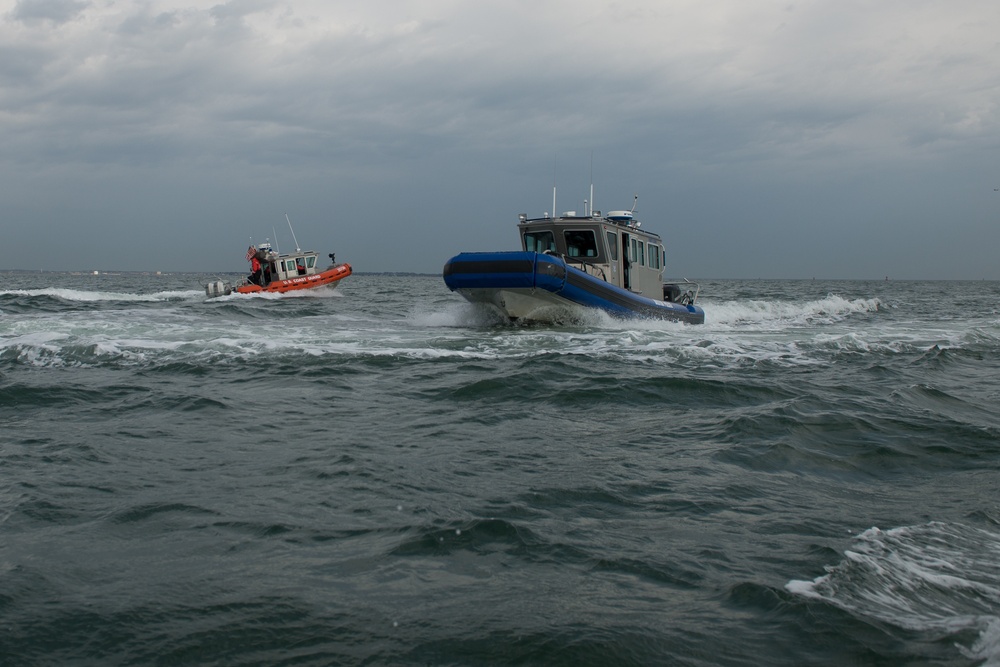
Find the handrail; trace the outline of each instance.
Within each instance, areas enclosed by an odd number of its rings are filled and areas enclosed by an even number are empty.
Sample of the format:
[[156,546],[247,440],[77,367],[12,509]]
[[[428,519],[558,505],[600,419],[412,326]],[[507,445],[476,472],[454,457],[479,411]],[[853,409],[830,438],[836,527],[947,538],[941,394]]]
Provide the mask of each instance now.
[[[573,257],[565,255],[561,255],[566,263],[574,262],[579,264],[583,267],[588,267],[583,269],[586,274],[598,277],[597,273],[599,270],[601,279],[607,282],[606,273],[602,267],[578,257]],[[588,268],[594,272],[592,273],[586,269]]]
[[694,305],[696,302],[700,292],[700,284],[692,281],[686,278],[682,278],[679,280],[667,280],[663,281],[663,285],[678,285],[682,283],[688,285],[693,285],[695,289],[694,289],[693,293],[690,289],[681,295],[681,302],[685,305]]

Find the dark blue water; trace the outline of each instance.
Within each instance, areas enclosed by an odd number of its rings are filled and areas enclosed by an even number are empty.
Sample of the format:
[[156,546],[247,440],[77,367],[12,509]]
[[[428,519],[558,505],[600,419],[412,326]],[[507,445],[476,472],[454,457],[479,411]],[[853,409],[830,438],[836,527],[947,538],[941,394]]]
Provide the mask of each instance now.
[[618,321],[599,315],[569,326],[513,326],[498,322],[447,291],[439,277],[353,275],[336,290],[289,296],[205,298],[200,285],[212,276],[5,274],[0,309],[0,663],[15,665],[423,665],[975,665],[1000,663],[1000,282],[703,281],[706,325]]

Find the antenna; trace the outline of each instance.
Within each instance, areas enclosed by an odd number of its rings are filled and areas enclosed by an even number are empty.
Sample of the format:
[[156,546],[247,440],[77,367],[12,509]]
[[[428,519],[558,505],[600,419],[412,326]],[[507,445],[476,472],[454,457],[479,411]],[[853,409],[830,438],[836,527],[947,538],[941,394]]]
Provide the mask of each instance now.
[[593,202],[594,197],[593,174],[593,149],[591,152],[590,177],[590,187],[589,212],[587,212],[587,215],[592,217],[594,209]]
[[638,195],[636,193],[634,196],[634,201],[631,211],[630,209],[630,213],[634,212],[635,209],[637,204]]
[[275,239],[275,250],[279,255],[280,253],[280,245],[278,242],[275,228],[272,225],[272,233]]
[[288,214],[286,212],[285,216],[292,235],[296,248],[296,252],[301,252],[301,248],[299,246],[292,227]]
[[554,155],[553,170],[553,197],[552,214],[553,218],[557,218],[556,199],[556,159]]

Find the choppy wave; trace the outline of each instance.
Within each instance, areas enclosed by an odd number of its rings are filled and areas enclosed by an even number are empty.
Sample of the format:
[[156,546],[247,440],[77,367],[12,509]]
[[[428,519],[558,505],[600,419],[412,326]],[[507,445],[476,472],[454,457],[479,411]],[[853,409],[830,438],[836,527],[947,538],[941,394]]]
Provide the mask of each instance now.
[[789,301],[745,300],[702,304],[707,313],[711,313],[711,317],[706,315],[706,324],[723,324],[738,325],[750,323],[780,325],[794,324],[809,325],[835,322],[855,314],[864,313],[876,313],[885,307],[878,298],[849,299],[836,295],[830,295],[826,298],[802,303]]
[[972,629],[979,636],[970,646],[961,646],[963,654],[989,665],[1000,665],[1000,534],[959,524],[931,523],[885,530],[872,528],[859,535],[841,563],[826,567],[828,573],[811,581],[791,580],[785,587],[793,594],[832,605],[853,615],[936,637],[954,637]]
[[[223,302],[234,302],[260,300],[269,301],[279,301],[293,299],[336,299],[344,296],[337,285],[326,285],[305,290],[284,292],[285,293],[271,292],[259,292],[247,294],[242,294],[234,292],[230,294],[211,298],[212,301]],[[198,295],[207,300],[203,292]]]
[[[32,289],[16,289],[0,290],[0,300],[55,299],[69,303],[88,303],[110,302],[130,303],[152,303],[168,301],[209,301],[203,290],[180,289],[145,292],[94,290],[54,287]],[[219,302],[236,301],[269,300],[342,298],[343,294],[338,290],[338,286],[325,286],[303,291],[296,291],[284,293],[276,293],[232,294],[211,299]]]
[[49,287],[51,288],[8,290],[0,290],[0,297],[50,297],[69,302],[153,302],[181,300],[186,300],[198,297],[205,297],[203,292],[188,290],[174,290],[162,291],[145,294],[138,293],[97,291]]
[[[318,298],[302,299],[279,295],[213,299],[207,303],[200,293],[179,291],[130,296],[137,302],[160,304],[154,309],[130,313],[117,307],[83,313],[65,312],[56,317],[37,312],[29,317],[0,317],[0,359],[31,365],[134,363],[187,360],[235,361],[301,354],[313,357],[406,357],[416,359],[522,359],[551,354],[674,364],[693,367],[737,368],[759,364],[805,367],[830,364],[834,359],[852,355],[870,359],[921,356],[932,350],[968,351],[973,355],[990,354],[1000,346],[999,331],[957,323],[947,328],[883,320],[874,300],[847,301],[838,297],[816,302],[770,305],[771,319],[747,318],[757,307],[731,303],[718,305],[723,321],[695,327],[677,322],[617,319],[600,312],[589,313],[584,321],[566,326],[520,326],[498,321],[492,313],[469,304],[455,303],[407,313],[378,313],[378,319],[339,306],[352,304],[332,289]],[[960,357],[938,357],[938,363],[960,363]],[[79,293],[81,299],[98,299],[100,293]],[[859,314],[875,317],[855,322],[850,319]]]
[[[826,298],[806,302],[766,300],[713,301],[709,300],[701,302],[706,311],[705,328],[716,329],[723,327],[745,327],[753,325],[765,325],[770,329],[798,325],[813,325],[837,322],[856,314],[877,313],[887,307],[877,298],[848,299],[837,295],[830,295]],[[467,327],[507,325],[514,328],[525,325],[512,324],[487,309],[467,304],[456,304],[444,311],[420,315],[418,321],[429,325]],[[573,320],[574,325],[619,329],[676,330],[694,326],[668,320],[649,318],[624,319],[615,317],[601,311],[592,310],[577,313]]]
[[[0,641],[0,654],[22,664],[191,662],[229,664],[451,664],[640,665],[965,664],[997,660],[1000,535],[992,501],[1000,467],[1000,326],[996,314],[996,286],[718,281],[702,291],[710,319],[704,326],[588,315],[560,325],[512,325],[471,306],[433,277],[354,276],[326,294],[206,298],[196,276],[67,277],[16,276],[0,297],[0,473]],[[873,529],[845,543],[863,517],[888,517],[906,528]],[[956,293],[957,308],[941,309],[942,292]]]

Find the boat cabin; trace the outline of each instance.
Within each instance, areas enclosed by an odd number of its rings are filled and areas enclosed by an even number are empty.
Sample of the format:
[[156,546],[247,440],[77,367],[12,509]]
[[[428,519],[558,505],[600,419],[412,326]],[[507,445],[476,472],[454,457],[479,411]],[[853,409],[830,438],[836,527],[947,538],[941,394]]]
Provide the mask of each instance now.
[[318,253],[312,251],[289,254],[276,255],[268,258],[272,280],[286,280],[317,273],[317,265]]
[[588,216],[577,216],[573,210],[556,217],[528,218],[523,214],[519,216],[519,230],[524,251],[560,254],[571,265],[619,287],[660,300],[663,295],[664,246],[661,239],[657,234],[640,229],[641,222],[635,221],[631,211],[611,211],[604,217],[599,210]]
[[280,254],[273,252],[270,243],[263,243],[256,250],[254,256],[259,263],[260,270],[250,276],[249,282],[265,286],[276,281],[290,280],[313,275],[319,272],[317,264],[318,253],[314,251],[304,251],[298,250],[294,253]]

